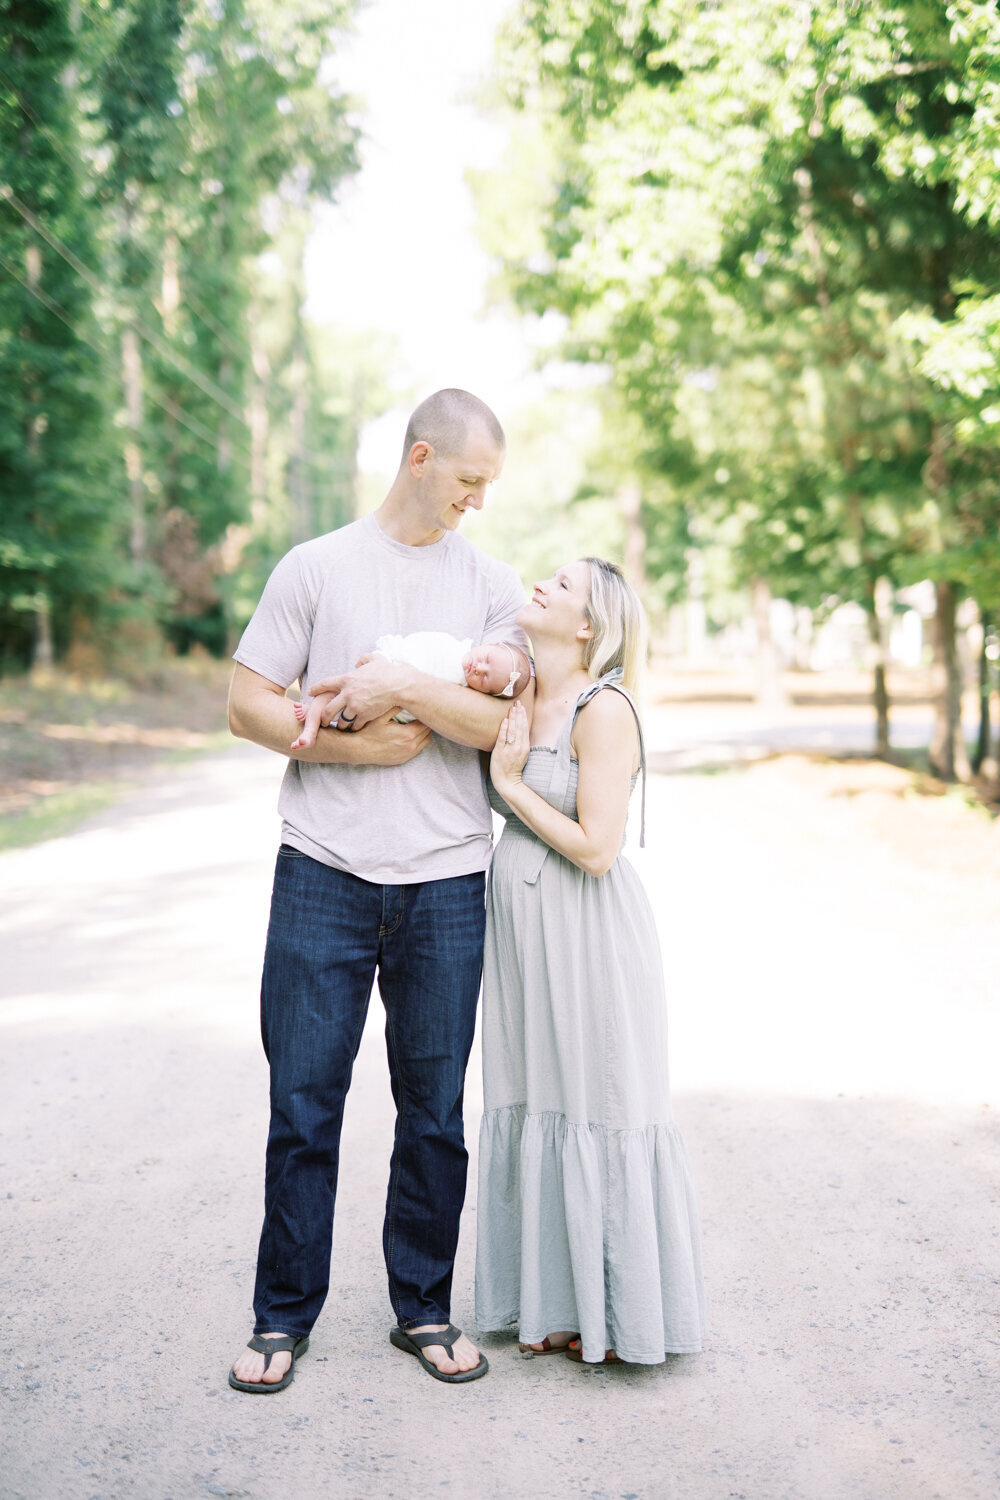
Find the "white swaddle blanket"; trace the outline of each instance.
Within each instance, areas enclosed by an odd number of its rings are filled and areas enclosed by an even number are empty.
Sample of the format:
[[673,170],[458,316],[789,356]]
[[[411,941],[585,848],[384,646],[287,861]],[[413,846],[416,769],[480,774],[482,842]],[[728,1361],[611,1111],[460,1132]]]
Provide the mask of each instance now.
[[[382,635],[376,641],[375,652],[391,661],[408,665],[446,681],[464,684],[466,680],[461,661],[472,649],[472,638],[460,640],[446,632],[432,631],[420,631],[405,635]],[[405,710],[401,710],[395,717],[398,722],[411,722],[415,716]]]

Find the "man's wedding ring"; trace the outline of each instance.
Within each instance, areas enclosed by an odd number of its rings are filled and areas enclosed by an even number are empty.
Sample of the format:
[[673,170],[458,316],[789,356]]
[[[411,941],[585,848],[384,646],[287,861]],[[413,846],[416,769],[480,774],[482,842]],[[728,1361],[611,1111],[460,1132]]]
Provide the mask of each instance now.
[[346,729],[347,732],[353,732],[353,725],[357,716],[355,715],[349,718],[342,713],[338,717],[337,725],[338,729]]

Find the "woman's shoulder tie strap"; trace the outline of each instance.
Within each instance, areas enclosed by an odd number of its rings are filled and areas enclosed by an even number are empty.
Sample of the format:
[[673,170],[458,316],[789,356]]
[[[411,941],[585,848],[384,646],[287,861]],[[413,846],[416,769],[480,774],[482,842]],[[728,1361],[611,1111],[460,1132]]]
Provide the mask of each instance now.
[[639,847],[645,847],[646,795],[647,767],[644,737],[641,721],[636,705],[631,695],[624,685],[622,668],[618,667],[611,670],[585,688],[578,698],[573,717],[574,722],[579,711],[600,691],[605,688],[613,688],[623,696],[631,708],[635,719],[639,742],[641,787],[640,828]]

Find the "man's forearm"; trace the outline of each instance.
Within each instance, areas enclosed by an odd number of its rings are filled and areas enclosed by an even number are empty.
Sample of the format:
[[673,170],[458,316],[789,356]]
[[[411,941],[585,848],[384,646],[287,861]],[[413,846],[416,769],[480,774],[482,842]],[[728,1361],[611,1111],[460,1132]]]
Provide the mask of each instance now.
[[291,700],[265,689],[230,695],[229,722],[233,734],[291,759],[324,764],[357,762],[360,741],[353,744],[349,735],[331,729],[319,729],[315,746],[292,750],[291,744],[300,734],[301,726],[295,716]]
[[391,767],[405,764],[423,751],[431,740],[431,730],[421,723],[400,724],[393,721],[388,713],[367,723],[356,732],[322,729],[318,731],[315,745],[292,749],[292,742],[299,738],[301,728],[293,707],[281,686],[241,665],[236,666],[230,693],[229,722],[233,733],[291,759],[315,763]]
[[[499,727],[510,709],[510,700],[496,698],[459,684],[444,682],[427,674],[414,671],[407,674],[408,680],[399,695],[399,706],[407,710],[436,733],[460,745],[486,750],[494,748]],[[525,703],[530,713],[530,698]],[[534,694],[530,685],[526,692]]]

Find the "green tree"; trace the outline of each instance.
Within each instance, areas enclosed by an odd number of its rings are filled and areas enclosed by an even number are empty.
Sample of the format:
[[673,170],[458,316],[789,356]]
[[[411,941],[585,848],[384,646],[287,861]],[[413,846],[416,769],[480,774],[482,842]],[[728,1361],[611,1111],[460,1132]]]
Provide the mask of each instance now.
[[95,61],[91,76],[104,156],[96,193],[105,215],[106,272],[117,304],[125,438],[123,452],[130,498],[130,551],[137,565],[146,561],[148,547],[148,436],[145,429],[143,336],[157,338],[163,333],[155,303],[160,279],[160,250],[167,232],[166,208],[179,183],[180,128],[172,112],[177,100],[182,16],[179,0],[128,0],[113,5],[109,13],[93,10]]
[[112,450],[103,398],[106,355],[90,291],[61,250],[87,263],[94,259],[93,225],[81,167],[80,126],[74,67],[76,50],[68,0],[25,0],[0,5],[0,351],[0,653],[8,663],[47,665],[55,649],[66,644],[75,617],[86,616],[111,590],[116,577],[115,554],[120,518],[107,479],[107,459]]
[[[325,85],[321,66],[350,20],[354,0],[25,0],[17,5],[0,3],[0,228],[0,472],[4,528],[0,538],[0,658],[18,663],[66,646],[75,630],[102,630],[106,647],[152,639],[156,622],[179,650],[195,642],[224,650],[250,579],[303,527],[334,525],[353,512],[357,427],[379,399],[375,352],[332,342],[303,317],[302,249],[313,211],[357,165],[348,101]],[[266,256],[281,262],[284,293],[268,307]],[[139,630],[111,629],[131,612]]]
[[[736,576],[762,578],[801,603],[853,597],[868,609],[874,649],[880,647],[879,580],[909,581],[916,569],[940,573],[942,681],[935,761],[945,775],[962,772],[951,619],[959,575],[951,575],[964,495],[983,494],[990,464],[946,417],[912,341],[915,310],[946,326],[976,292],[996,285],[996,233],[985,209],[996,87],[989,77],[999,23],[980,6],[799,4],[742,0],[695,8],[668,0],[525,0],[502,47],[508,98],[523,112],[533,162],[513,174],[540,220],[532,240],[519,228],[500,241],[509,293],[525,310],[560,312],[568,321],[563,353],[605,366],[620,400],[644,427],[641,456],[682,487],[701,524],[737,520]],[[879,743],[889,742],[884,662],[876,662]]]
[[[185,31],[179,107],[185,142],[180,169],[183,186],[172,203],[172,259],[161,304],[169,313],[170,358],[158,360],[156,379],[167,414],[155,456],[163,515],[185,512],[203,550],[218,549],[229,530],[245,527],[268,466],[266,456],[254,450],[261,436],[279,428],[291,368],[301,359],[301,345],[283,350],[284,365],[270,358],[263,382],[254,351],[256,260],[282,231],[289,214],[308,216],[312,204],[332,196],[343,177],[356,169],[355,130],[346,116],[346,100],[321,84],[320,67],[335,32],[348,22],[350,5],[301,0],[285,6],[229,0],[224,6],[194,4]],[[226,635],[225,590],[208,588],[204,613],[219,645]],[[281,481],[285,503],[294,506],[297,492],[289,493],[286,474]],[[187,614],[182,634],[194,627]]]

